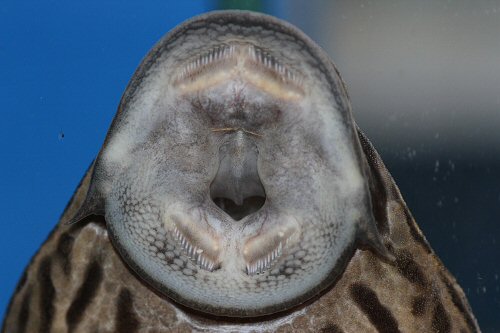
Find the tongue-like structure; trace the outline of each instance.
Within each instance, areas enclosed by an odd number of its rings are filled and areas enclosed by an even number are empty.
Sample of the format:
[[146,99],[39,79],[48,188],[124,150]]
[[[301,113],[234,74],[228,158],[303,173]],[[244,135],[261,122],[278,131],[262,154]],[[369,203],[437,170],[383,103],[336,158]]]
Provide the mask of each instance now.
[[[257,169],[257,163],[258,151],[256,146],[249,134],[241,130],[227,134],[228,140],[220,147],[220,162],[218,171],[214,180],[211,185],[211,196],[218,205],[220,205],[220,200],[228,199],[239,207],[239,215],[243,214],[242,218],[252,212],[250,207],[245,206],[255,206],[256,197],[264,199],[265,195],[264,189],[260,180]],[[229,203],[226,201],[225,206]]]

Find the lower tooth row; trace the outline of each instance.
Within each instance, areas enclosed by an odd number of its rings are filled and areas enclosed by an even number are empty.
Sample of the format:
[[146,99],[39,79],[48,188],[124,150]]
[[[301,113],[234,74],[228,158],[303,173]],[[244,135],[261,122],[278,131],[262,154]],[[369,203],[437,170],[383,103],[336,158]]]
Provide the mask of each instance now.
[[204,269],[210,271],[212,271],[215,267],[215,263],[210,260],[202,255],[203,250],[196,247],[191,244],[187,240],[177,228],[174,228],[174,234],[178,242],[186,253],[188,257],[194,261]]
[[[255,263],[251,264],[247,264],[246,268],[247,272],[248,275],[260,274],[264,272],[270,268],[274,261],[282,255],[282,248],[283,250],[282,242],[280,242],[276,248],[276,249],[271,252],[265,257],[258,259]],[[288,241],[288,238],[285,242],[285,245]]]

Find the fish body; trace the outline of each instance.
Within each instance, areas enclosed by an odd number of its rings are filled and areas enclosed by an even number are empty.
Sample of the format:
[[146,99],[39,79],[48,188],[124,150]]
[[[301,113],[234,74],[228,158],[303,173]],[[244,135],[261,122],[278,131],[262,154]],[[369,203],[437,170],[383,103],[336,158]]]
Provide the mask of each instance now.
[[14,294],[3,327],[4,332],[370,332],[479,332],[478,326],[461,288],[432,250],[414,220],[397,187],[373,146],[354,122],[345,85],[328,55],[296,27],[270,16],[250,12],[228,11],[205,14],[187,21],[170,32],[148,53],[129,83],[100,153],[80,184],[57,226],[29,265]]

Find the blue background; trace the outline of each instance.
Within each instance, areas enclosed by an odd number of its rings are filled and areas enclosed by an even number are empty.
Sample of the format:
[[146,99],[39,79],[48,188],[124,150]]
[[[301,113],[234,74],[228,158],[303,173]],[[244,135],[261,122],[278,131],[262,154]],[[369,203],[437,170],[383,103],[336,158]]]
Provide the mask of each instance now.
[[[150,1],[146,2],[112,1],[26,1],[3,0],[0,7],[0,206],[2,212],[0,222],[0,319],[23,270],[55,224],[84,173],[99,150],[126,85],[142,58],[161,36],[188,17],[226,5],[231,1]],[[465,291],[484,331],[493,332],[500,330],[498,315],[500,311],[499,275],[500,249],[498,238],[498,217],[500,213],[500,158],[498,154],[491,156],[488,142],[474,151],[473,155],[444,147],[420,149],[402,146],[355,113],[355,117],[379,150],[429,241],[443,261],[457,277]],[[260,9],[286,19],[294,17],[286,1],[264,2]],[[500,128],[500,120],[496,118],[487,120],[490,127]],[[356,81],[346,72],[343,77],[356,88]],[[299,8],[294,16],[307,16],[307,11]],[[362,95],[352,88],[350,96]],[[441,160],[441,167],[436,170],[436,160]],[[259,1],[240,1],[247,4]]]
[[192,16],[210,9],[214,4],[207,1],[175,1],[175,8],[167,1],[150,1],[146,7],[142,2],[109,1],[29,1],[2,1],[0,8],[0,99],[1,103],[0,138],[1,165],[0,182],[1,227],[0,236],[0,261],[2,265],[0,276],[0,310],[3,314],[17,282],[24,268],[54,226],[85,171],[99,150],[116,109],[122,93],[140,60],[161,36],[180,22]]

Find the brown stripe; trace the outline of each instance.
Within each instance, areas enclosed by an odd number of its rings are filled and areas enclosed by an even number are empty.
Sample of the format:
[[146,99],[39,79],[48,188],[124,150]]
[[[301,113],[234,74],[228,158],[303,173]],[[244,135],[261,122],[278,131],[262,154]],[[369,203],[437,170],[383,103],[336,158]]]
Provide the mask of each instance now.
[[29,314],[30,314],[29,310],[31,299],[31,291],[29,288],[24,294],[22,300],[19,313],[18,318],[17,332],[22,333],[26,332],[26,328],[29,318]]
[[427,281],[419,265],[414,261],[413,257],[410,252],[404,250],[399,252],[395,253],[396,257],[396,261],[395,262],[396,266],[401,274],[408,280],[412,283],[421,286],[419,287],[424,287],[427,285]]
[[117,311],[115,319],[116,325],[116,332],[124,332],[131,333],[136,332],[139,326],[139,322],[133,308],[133,298],[131,293],[127,288],[122,288],[116,302]]
[[351,295],[358,306],[367,316],[370,321],[379,332],[390,333],[399,333],[398,323],[389,310],[385,306],[381,304],[375,292],[368,287],[360,283],[356,283],[351,286]]
[[340,329],[337,325],[333,324],[328,324],[321,329],[321,333],[344,333],[342,329]]
[[422,316],[424,315],[426,311],[427,299],[425,296],[417,296],[413,298],[412,304],[412,308],[411,313],[415,316]]
[[447,333],[451,332],[451,324],[449,316],[441,302],[442,301],[438,301],[434,309],[433,317],[432,322],[432,327],[435,333]]
[[51,276],[51,265],[52,265],[50,257],[46,257],[41,260],[37,276],[39,284],[39,305],[40,321],[39,332],[49,332],[51,327],[54,313],[54,305],[53,303],[55,295],[55,290]]
[[96,294],[100,284],[102,281],[102,269],[97,261],[93,261],[90,265],[87,271],[84,281],[78,290],[73,301],[70,306],[66,315],[66,321],[69,331],[72,332],[78,325],[82,318],[82,316],[86,309],[90,304]]
[[73,246],[74,241],[74,237],[67,233],[63,233],[59,238],[56,250],[57,255],[61,263],[63,270],[66,275],[70,275],[71,271],[71,262],[70,258]]

